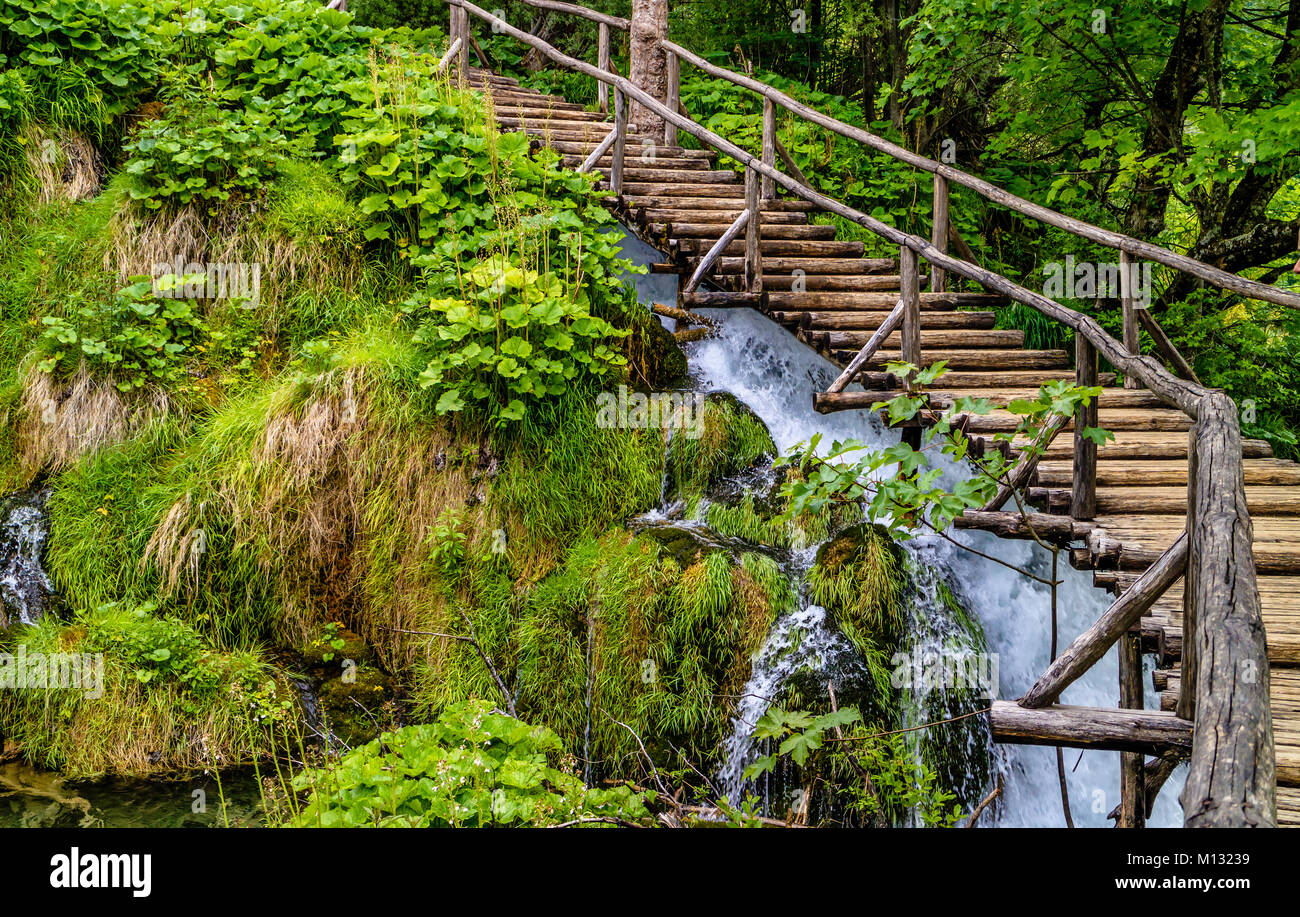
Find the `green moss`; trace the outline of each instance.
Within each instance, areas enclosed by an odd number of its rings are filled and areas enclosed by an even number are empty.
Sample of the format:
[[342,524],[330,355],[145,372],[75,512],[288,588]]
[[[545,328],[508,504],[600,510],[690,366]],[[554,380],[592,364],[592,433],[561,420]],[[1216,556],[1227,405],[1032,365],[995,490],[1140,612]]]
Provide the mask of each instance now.
[[749,468],[763,458],[774,455],[776,450],[770,435],[760,418],[728,393],[711,393],[705,402],[703,428],[700,437],[677,436],[672,439],[668,462],[668,477],[671,491],[682,498],[706,492],[724,478]]
[[839,628],[860,653],[888,649],[891,654],[904,631],[908,576],[903,565],[901,549],[878,527],[864,524],[850,528],[822,547],[808,577],[811,599],[832,613]]
[[[76,614],[67,626],[50,615],[35,626],[16,628],[4,635],[0,650],[13,654],[24,653],[29,667],[39,653],[46,662],[61,653],[68,674],[51,686],[36,684],[9,686],[0,691],[0,734],[19,744],[28,760],[79,777],[109,774],[136,776],[239,764],[266,756],[296,733],[297,704],[291,688],[257,652],[217,652],[195,631],[175,619],[160,616],[153,607],[112,603]],[[67,661],[75,656],[79,670]]]

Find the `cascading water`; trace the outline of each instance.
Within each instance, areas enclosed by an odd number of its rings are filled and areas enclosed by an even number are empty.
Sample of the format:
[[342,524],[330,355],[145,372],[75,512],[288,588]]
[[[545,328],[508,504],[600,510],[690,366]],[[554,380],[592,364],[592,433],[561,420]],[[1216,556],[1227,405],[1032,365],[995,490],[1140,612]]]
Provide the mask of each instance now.
[[53,594],[53,587],[42,566],[42,556],[48,532],[45,504],[50,489],[40,484],[12,494],[0,501],[0,627],[10,623],[32,624],[39,620]]
[[[858,411],[821,415],[812,410],[813,394],[826,389],[839,370],[761,314],[749,309],[701,310],[718,323],[717,334],[686,347],[693,382],[700,391],[732,393],[764,421],[781,453],[821,432],[826,448],[835,440],[857,439],[868,448],[882,448],[898,440],[874,414]],[[1050,589],[1001,565],[965,550],[934,534],[903,541],[917,594],[913,597],[911,643],[914,654],[942,644],[950,615],[939,598],[935,570],[959,601],[979,619],[998,666],[997,698],[1017,697],[1029,688],[1051,660]],[[807,662],[826,662],[835,636],[820,607],[806,606],[778,620],[754,661],[754,671],[740,698],[733,734],[726,742],[721,777],[734,803],[745,764],[754,757],[753,726],[785,679]],[[996,761],[1004,792],[995,809],[998,826],[1064,826],[1054,748],[1025,746],[997,746]],[[1066,750],[1065,762],[1072,815],[1076,826],[1110,826],[1107,816],[1119,801],[1119,760],[1116,752]],[[1106,608],[1110,596],[1092,586],[1089,575],[1062,562],[1058,570],[1058,648],[1063,648]],[[1032,542],[1013,542],[982,532],[961,530],[951,533],[954,541],[1045,579],[1050,572],[1050,554]],[[1115,707],[1118,690],[1117,660],[1114,650],[1065,691],[1061,702],[1102,707]],[[1149,825],[1163,826],[1182,824],[1177,800],[1185,768],[1180,768],[1160,792]],[[675,288],[664,274],[634,277],[641,301],[674,302]],[[623,255],[641,265],[660,259],[653,249],[629,235],[623,242]],[[972,760],[986,749],[973,747],[979,731],[966,729],[967,753]],[[950,483],[970,471],[948,465],[943,476]],[[919,725],[927,708],[918,706],[904,714]],[[1158,699],[1147,690],[1147,707],[1158,707]]]

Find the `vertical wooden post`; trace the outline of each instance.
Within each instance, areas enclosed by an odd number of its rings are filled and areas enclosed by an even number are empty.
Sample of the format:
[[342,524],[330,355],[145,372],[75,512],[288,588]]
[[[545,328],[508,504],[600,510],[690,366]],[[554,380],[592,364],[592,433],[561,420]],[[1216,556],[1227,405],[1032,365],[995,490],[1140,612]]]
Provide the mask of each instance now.
[[459,37],[462,39],[457,58],[458,79],[463,83],[468,79],[469,57],[471,34],[471,27],[468,10],[459,7],[460,15]]
[[[948,251],[950,218],[949,213],[949,188],[947,179],[936,173],[934,177],[932,243],[937,250],[945,255]],[[946,291],[946,275],[944,269],[932,263],[929,267],[930,273],[930,292],[941,293]]]
[[[680,87],[680,61],[676,53],[668,52],[667,57],[666,69],[667,85],[665,104],[669,111],[676,113],[679,109]],[[665,119],[664,126],[664,143],[667,148],[675,148],[678,144],[678,127]]]
[[[762,143],[761,154],[762,162],[769,167],[775,167],[776,121],[776,107],[774,102],[769,98],[765,96],[763,102]],[[775,196],[775,184],[774,179],[764,175],[761,182],[761,200],[772,200]]]
[[[600,71],[609,72],[611,56],[610,45],[610,31],[607,23],[601,22],[599,26],[598,35],[598,55],[597,66]],[[599,107],[602,114],[609,114],[609,85],[604,82],[598,82],[598,97]]]
[[[903,361],[921,367],[922,362],[920,326],[921,321],[918,264],[917,254],[904,244],[900,249],[900,298],[904,305],[901,333],[901,357]],[[912,383],[909,379],[908,389],[912,389]]]
[[[1127,252],[1121,250],[1119,255],[1122,317],[1123,323],[1123,342],[1129,354],[1138,355],[1140,351],[1139,327],[1133,291],[1132,261]],[[1125,374],[1124,387],[1128,389],[1140,388],[1140,381],[1130,374]]]
[[[903,305],[903,316],[900,330],[901,346],[901,360],[922,368],[922,358],[920,328],[921,321],[918,258],[913,250],[903,244],[900,248],[899,266],[900,280],[900,299]],[[914,449],[921,449],[923,428],[914,422],[902,429],[902,442]],[[915,390],[915,381],[910,375],[906,383],[908,391]]]
[[753,168],[747,168],[745,174],[746,209],[751,210],[751,216],[747,224],[745,255],[745,286],[747,291],[753,293],[762,293],[762,268],[760,222],[758,218],[760,189],[759,174]]
[[628,102],[621,90],[616,87],[614,93],[615,123],[615,140],[612,151],[611,180],[610,186],[615,195],[622,195],[623,178],[629,108]]
[[[1096,427],[1098,422],[1097,400],[1093,398],[1087,407],[1078,409],[1074,419],[1073,479],[1071,507],[1071,516],[1078,520],[1090,520],[1096,516],[1096,491],[1097,445],[1082,435],[1085,427]],[[1095,348],[1082,333],[1075,332],[1076,384],[1080,386],[1096,386],[1098,378],[1098,356]]]
[[[1117,827],[1139,828],[1145,826],[1144,754],[1124,751],[1121,755],[1121,797]],[[1119,642],[1119,665],[1120,707],[1128,709],[1142,709],[1144,705],[1142,678],[1141,633],[1131,630],[1122,635]]]

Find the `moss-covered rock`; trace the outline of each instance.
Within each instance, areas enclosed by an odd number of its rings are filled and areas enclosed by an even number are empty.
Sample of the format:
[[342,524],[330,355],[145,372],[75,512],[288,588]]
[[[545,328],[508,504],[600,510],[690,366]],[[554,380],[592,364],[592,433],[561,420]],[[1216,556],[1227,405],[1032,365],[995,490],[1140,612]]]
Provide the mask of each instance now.
[[831,612],[840,629],[859,652],[882,649],[890,656],[903,634],[906,621],[906,597],[908,579],[901,550],[882,527],[864,523],[849,528],[821,547],[808,577],[811,599]]

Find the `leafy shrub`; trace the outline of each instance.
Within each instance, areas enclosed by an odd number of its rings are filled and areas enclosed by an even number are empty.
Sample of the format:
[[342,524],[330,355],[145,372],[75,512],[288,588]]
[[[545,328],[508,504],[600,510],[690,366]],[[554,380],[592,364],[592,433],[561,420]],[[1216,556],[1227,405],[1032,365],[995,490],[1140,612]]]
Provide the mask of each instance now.
[[196,200],[208,203],[229,201],[233,196],[252,196],[268,183],[291,148],[285,136],[273,126],[274,118],[260,106],[233,111],[189,97],[170,108],[166,117],[150,121],[125,148],[132,156],[125,170],[133,179],[129,188],[130,196],[152,210],[185,206]]
[[330,827],[468,827],[526,825],[540,826],[592,819],[643,820],[647,815],[642,796],[623,786],[602,790],[588,789],[564,764],[560,739],[550,731],[493,711],[489,702],[471,701],[449,707],[435,723],[400,728],[344,756],[334,768],[304,772],[293,779],[296,791],[310,791],[310,801],[297,818],[297,824]]
[[168,46],[165,30],[159,25],[177,6],[171,2],[132,3],[113,0],[0,0],[0,65],[22,69],[44,103],[38,114],[75,129],[99,131],[113,118],[126,112],[154,82],[160,56]]
[[591,314],[585,292],[571,289],[555,274],[543,275],[500,261],[477,264],[464,275],[467,296],[463,299],[432,299],[427,307],[433,316],[417,334],[417,340],[433,345],[434,353],[420,380],[422,385],[442,388],[436,409],[441,413],[460,411],[472,402],[483,406],[498,423],[523,419],[527,401],[561,395],[568,389],[627,361],[606,342],[622,333],[606,321]]
[[205,324],[195,309],[195,301],[183,298],[159,298],[153,294],[151,281],[147,278],[131,278],[136,282],[118,291],[106,300],[91,300],[77,310],[71,319],[47,315],[40,320],[46,326],[38,346],[45,356],[38,366],[41,371],[70,370],[83,360],[92,368],[113,377],[119,391],[132,391],[152,382],[174,382],[181,377],[183,355],[192,350],[205,333]]

